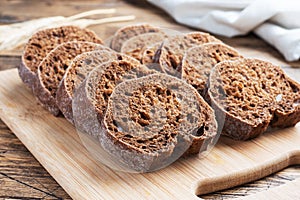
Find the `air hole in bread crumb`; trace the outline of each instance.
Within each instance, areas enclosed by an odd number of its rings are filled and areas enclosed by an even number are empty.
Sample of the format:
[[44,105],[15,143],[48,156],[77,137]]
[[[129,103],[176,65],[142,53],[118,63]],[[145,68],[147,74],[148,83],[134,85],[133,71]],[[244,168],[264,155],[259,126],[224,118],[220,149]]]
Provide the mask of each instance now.
[[296,84],[290,83],[290,87],[291,85],[292,90],[294,93],[298,93],[299,92],[299,88],[295,85]]
[[32,55],[31,57],[30,55],[25,58],[30,61],[32,60]]
[[125,135],[124,136],[124,137],[129,138],[133,138],[133,136],[128,134],[127,134]]
[[34,43],[30,44],[38,48],[42,48],[42,46],[41,45],[36,43]]
[[119,60],[123,60],[123,57],[120,55],[118,55],[117,59]]
[[242,110],[244,111],[248,110],[248,108],[245,104],[243,107],[242,105]]
[[53,56],[53,58],[54,62],[58,62],[58,58],[55,56]]
[[204,126],[200,127],[197,131],[196,136],[202,136],[204,133]]
[[170,96],[171,94],[171,92],[168,88],[166,91],[167,96]]
[[65,71],[68,67],[68,65],[66,64],[65,65],[64,63],[63,68]]
[[166,134],[165,135],[165,139],[167,142],[170,138],[170,136]]
[[256,113],[253,113],[253,115],[256,119],[261,117]]
[[237,57],[231,53],[227,53],[228,56],[231,57]]
[[137,139],[139,140],[136,140],[137,143],[143,143],[143,140]]

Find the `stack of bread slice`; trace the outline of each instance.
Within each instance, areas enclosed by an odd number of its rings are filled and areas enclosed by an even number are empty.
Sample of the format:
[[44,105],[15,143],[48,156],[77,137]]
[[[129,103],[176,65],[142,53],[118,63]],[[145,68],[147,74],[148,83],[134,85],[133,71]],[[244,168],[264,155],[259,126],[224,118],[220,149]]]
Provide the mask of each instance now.
[[246,140],[262,134],[270,126],[283,128],[295,125],[300,119],[300,85],[285,74],[281,68],[268,62],[252,58],[245,58],[239,52],[208,33],[200,32],[182,33],[172,32],[147,24],[139,24],[123,27],[116,31],[110,41],[109,46],[104,46],[102,40],[92,31],[71,26],[66,26],[42,30],[33,35],[25,47],[19,71],[20,76],[24,83],[30,87],[40,104],[56,116],[61,113],[81,131],[95,138],[103,150],[128,168],[141,172],[153,171],[166,166],[181,157],[206,152],[212,148],[217,141],[220,133],[239,140]]

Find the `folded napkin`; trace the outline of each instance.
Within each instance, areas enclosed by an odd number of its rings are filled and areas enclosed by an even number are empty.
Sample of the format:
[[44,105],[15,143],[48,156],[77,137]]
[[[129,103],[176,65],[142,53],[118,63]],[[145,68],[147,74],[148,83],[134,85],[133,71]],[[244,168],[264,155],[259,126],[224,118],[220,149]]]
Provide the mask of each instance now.
[[283,55],[287,61],[298,61],[300,57],[300,0],[278,0],[274,1],[268,0],[187,0],[147,0],[150,2],[163,9],[174,18],[177,22],[196,28],[202,29],[212,33],[230,37],[241,35],[244,35],[252,31],[279,50]]

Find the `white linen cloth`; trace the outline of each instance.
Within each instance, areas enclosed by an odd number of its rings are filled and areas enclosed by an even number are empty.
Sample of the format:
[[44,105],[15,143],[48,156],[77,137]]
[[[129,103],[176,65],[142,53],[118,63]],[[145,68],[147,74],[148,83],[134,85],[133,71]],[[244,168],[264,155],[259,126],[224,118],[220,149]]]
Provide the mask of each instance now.
[[284,56],[287,61],[297,61],[300,57],[300,0],[148,0],[148,1],[164,10],[174,18],[179,23],[187,25],[194,28],[202,29],[211,33],[231,37],[240,35],[244,35],[252,31],[260,37],[279,50]]

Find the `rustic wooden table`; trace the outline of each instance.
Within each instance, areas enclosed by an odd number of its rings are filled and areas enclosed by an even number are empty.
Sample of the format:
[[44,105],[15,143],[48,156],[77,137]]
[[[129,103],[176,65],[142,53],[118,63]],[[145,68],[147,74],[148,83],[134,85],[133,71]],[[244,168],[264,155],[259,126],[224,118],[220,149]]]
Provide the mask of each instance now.
[[[38,162],[8,127],[0,120],[0,199],[71,199],[68,195]],[[182,31],[191,31],[191,29],[177,24],[162,11],[144,1],[122,1],[116,0],[78,1],[24,1],[19,0],[7,1],[1,1],[0,12],[0,24],[5,24],[43,17],[59,15],[69,16],[80,12],[98,8],[117,8],[118,12],[114,15],[124,15],[133,14],[137,16],[136,20],[130,23],[147,22],[157,25]],[[291,63],[285,62],[281,55],[273,48],[252,34],[231,39],[222,37],[218,37],[228,44],[236,48],[245,55],[265,59],[280,65],[297,80],[300,81],[300,61]],[[215,199],[236,198],[266,190],[271,187],[275,187],[286,183],[300,177],[300,166],[292,166],[277,173],[258,181],[228,190],[206,195],[201,197],[207,199]],[[0,70],[4,70],[17,67],[20,62],[20,57],[23,47],[9,51],[4,51],[0,52]],[[105,39],[110,37],[116,29],[129,23],[110,23],[112,24],[92,26],[91,28],[100,36]],[[257,54],[258,50],[261,53]]]

